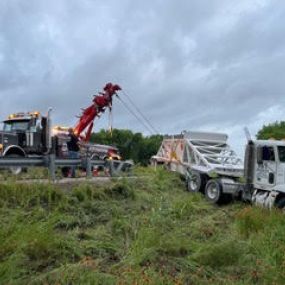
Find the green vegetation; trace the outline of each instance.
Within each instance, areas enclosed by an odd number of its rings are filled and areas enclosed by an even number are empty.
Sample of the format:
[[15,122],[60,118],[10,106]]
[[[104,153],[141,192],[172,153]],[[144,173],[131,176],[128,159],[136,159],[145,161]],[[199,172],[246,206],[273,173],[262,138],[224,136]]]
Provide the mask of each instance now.
[[282,212],[265,210],[238,203],[220,207],[209,205],[202,196],[188,193],[184,190],[184,185],[177,175],[159,169],[155,172],[147,168],[136,170],[139,179],[113,181],[103,186],[87,185],[73,186],[67,185],[63,190],[52,185],[4,183],[0,185],[0,241],[0,284],[284,284],[285,280],[285,220]]
[[103,130],[97,133],[93,133],[91,137],[91,141],[100,144],[114,145],[118,147],[124,159],[133,159],[136,163],[140,163],[143,165],[147,165],[151,156],[156,154],[162,141],[162,136],[160,135],[144,136],[140,133],[134,133],[130,130],[124,130],[114,129],[111,136],[110,132]]
[[285,121],[279,121],[281,122],[276,121],[276,122],[266,125],[263,126],[261,130],[258,131],[257,135],[257,139],[270,139],[272,138],[278,140],[285,139]]

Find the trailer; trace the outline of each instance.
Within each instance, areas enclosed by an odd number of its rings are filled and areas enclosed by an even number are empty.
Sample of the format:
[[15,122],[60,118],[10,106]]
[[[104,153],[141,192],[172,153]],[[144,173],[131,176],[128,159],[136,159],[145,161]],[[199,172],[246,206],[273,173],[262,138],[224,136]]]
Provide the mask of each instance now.
[[[187,188],[189,192],[204,192],[209,200],[216,200],[213,202],[220,202],[229,198],[237,189],[239,180],[243,175],[244,169],[242,160],[231,148],[227,142],[228,136],[222,133],[198,132],[185,132],[179,135],[165,136],[157,154],[151,158],[152,165],[164,164],[167,169],[178,172],[185,177]],[[222,195],[218,196],[213,194],[217,189],[217,184],[221,184],[223,191]]]
[[162,163],[168,170],[177,172],[184,176],[188,191],[193,192],[200,192],[204,193],[207,199],[214,203],[226,202],[234,197],[238,197],[245,201],[268,208],[275,206],[279,208],[285,208],[285,142],[276,140],[248,140],[244,156],[244,163],[231,148],[227,142],[228,137],[227,134],[203,132],[185,132],[179,135],[165,136],[157,154],[151,158],[151,163],[155,166]]

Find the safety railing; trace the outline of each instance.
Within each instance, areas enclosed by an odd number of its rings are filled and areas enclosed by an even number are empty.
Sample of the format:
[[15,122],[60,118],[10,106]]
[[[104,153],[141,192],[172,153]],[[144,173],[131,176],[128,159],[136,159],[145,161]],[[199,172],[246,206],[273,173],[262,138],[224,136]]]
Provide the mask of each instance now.
[[35,167],[47,167],[49,170],[50,177],[52,180],[56,180],[56,169],[60,167],[80,167],[86,170],[86,178],[92,178],[93,174],[93,168],[97,166],[101,166],[105,169],[107,169],[110,176],[118,176],[120,173],[125,172],[129,173],[133,165],[132,161],[106,160],[94,160],[87,156],[79,159],[57,158],[54,154],[50,154],[45,156],[39,157],[12,158],[0,157],[0,169],[8,169],[12,167],[20,167],[24,168]]

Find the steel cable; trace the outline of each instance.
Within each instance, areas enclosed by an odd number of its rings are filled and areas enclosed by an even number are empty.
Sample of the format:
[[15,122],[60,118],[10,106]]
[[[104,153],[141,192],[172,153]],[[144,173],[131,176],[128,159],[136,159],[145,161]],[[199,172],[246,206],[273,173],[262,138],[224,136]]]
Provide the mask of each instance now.
[[128,106],[124,100],[122,100],[122,98],[117,95],[117,96],[119,100],[126,109],[140,122],[150,133],[151,134],[155,134],[152,129],[139,118],[135,112],[133,112],[133,110]]
[[131,104],[141,116],[146,122],[154,132],[155,133],[159,134],[159,132],[153,125],[150,121],[140,110],[136,105],[129,95],[123,90],[122,91],[122,92],[127,98],[130,102]]

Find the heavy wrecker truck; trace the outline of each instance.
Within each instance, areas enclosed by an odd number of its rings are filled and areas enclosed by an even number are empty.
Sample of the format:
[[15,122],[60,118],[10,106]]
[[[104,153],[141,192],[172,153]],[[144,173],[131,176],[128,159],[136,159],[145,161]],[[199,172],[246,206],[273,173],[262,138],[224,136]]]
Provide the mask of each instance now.
[[227,142],[228,135],[219,133],[191,132],[185,132],[179,135],[169,136],[165,137],[157,154],[150,159],[154,165],[160,164],[164,164],[169,170],[178,172],[185,177],[187,188],[189,192],[202,192],[211,203],[220,203],[228,201],[235,197],[268,208],[275,206],[279,208],[285,208],[285,142],[274,140],[253,140],[249,138],[247,143],[243,162],[230,147]]
[[[44,117],[39,111],[24,113],[17,113],[9,115],[7,119],[3,121],[3,131],[0,131],[0,156],[13,158],[30,157],[38,157],[47,154],[53,150],[58,158],[68,158],[68,153],[66,144],[68,140],[68,135],[67,128],[56,127],[52,128],[51,117],[51,108]],[[117,95],[117,91],[121,90],[120,86],[116,84],[108,83],[98,95],[94,95],[93,104],[84,110],[80,117],[78,122],[74,128],[74,131],[79,140],[80,150],[83,154],[87,149],[91,154],[91,158],[98,159],[114,159],[121,160],[117,147],[94,144],[89,143],[91,132],[93,128],[94,120],[99,117],[108,108],[111,112],[113,95]],[[15,174],[21,173],[21,167],[11,167],[11,171]]]
[[[17,113],[9,115],[7,119],[3,123],[3,131],[0,132],[0,153],[2,157],[18,158],[25,157],[33,157],[37,156],[42,155],[48,152],[49,147],[51,143],[50,138],[51,138],[50,131],[50,114],[51,110],[49,110],[47,116],[41,116],[40,112]],[[14,174],[18,174],[22,171],[20,167],[12,167],[11,170]]]

